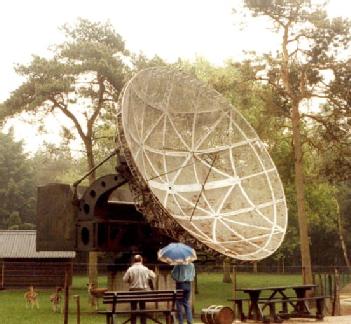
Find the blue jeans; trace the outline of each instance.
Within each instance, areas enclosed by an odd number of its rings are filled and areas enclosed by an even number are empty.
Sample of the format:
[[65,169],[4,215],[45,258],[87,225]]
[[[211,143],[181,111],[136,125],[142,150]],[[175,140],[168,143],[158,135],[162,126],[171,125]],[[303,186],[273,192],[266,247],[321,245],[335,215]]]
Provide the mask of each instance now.
[[179,301],[178,300],[176,304],[177,310],[177,317],[179,324],[183,324],[183,311],[182,306],[184,307],[187,323],[190,324],[192,323],[192,313],[191,308],[189,304],[189,300],[191,292],[191,282],[176,282],[176,289],[183,289],[184,291],[183,299]]

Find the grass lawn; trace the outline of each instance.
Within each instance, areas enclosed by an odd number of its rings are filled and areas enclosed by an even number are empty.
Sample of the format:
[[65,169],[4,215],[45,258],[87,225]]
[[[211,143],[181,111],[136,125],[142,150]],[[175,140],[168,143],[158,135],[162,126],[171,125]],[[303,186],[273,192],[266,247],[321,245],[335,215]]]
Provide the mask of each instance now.
[[[49,297],[53,292],[53,290],[39,290],[39,299],[40,309],[26,309],[24,299],[24,290],[6,290],[0,291],[0,298],[1,324],[59,324],[63,324],[63,315],[60,313],[52,313]],[[198,316],[202,309],[211,305],[232,305],[226,300],[232,296],[232,284],[222,282],[222,274],[218,273],[200,273],[198,276],[198,287],[199,293],[195,297],[195,311]],[[87,280],[85,276],[76,276],[73,281],[73,285],[70,294],[70,310],[69,323],[76,323],[76,305],[72,295],[79,295],[81,300],[81,324],[105,324],[105,317],[101,315],[97,316],[88,304],[88,295],[86,286]],[[301,284],[301,276],[288,274],[284,275],[257,273],[239,273],[237,276],[237,287],[259,287],[275,285]],[[106,277],[101,277],[99,281],[100,286],[106,286]]]

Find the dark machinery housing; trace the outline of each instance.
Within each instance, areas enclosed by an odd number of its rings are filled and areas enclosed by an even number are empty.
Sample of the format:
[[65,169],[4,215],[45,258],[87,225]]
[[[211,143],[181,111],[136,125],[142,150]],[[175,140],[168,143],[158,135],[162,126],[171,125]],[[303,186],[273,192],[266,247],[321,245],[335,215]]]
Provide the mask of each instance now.
[[120,173],[102,176],[87,188],[78,188],[63,184],[53,183],[38,188],[37,232],[37,250],[84,251],[107,251],[123,253],[141,252],[145,255],[155,255],[158,249],[172,240],[157,228],[151,226],[137,209],[128,186],[127,181]]

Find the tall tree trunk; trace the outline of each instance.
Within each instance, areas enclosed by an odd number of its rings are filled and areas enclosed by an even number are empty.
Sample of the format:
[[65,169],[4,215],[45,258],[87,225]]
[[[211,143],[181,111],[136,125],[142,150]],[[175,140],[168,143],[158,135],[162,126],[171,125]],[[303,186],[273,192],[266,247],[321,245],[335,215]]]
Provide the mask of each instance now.
[[[304,283],[313,283],[311,262],[308,231],[308,223],[306,218],[305,209],[304,184],[302,149],[300,127],[300,119],[299,106],[301,99],[293,90],[290,83],[288,40],[289,30],[291,26],[291,19],[284,27],[282,43],[282,58],[281,75],[285,90],[290,99],[292,104],[291,115],[293,138],[295,173],[295,181],[297,200],[297,208],[299,229],[301,258],[303,279]],[[306,90],[303,84],[300,84],[300,93],[302,93]]]
[[[90,251],[88,255],[88,273],[89,283],[94,283],[98,288],[98,252],[94,252]],[[87,159],[88,165],[88,171],[94,168],[95,167],[95,163],[93,154],[92,143],[91,139],[89,136],[84,142],[86,150]],[[94,170],[89,176],[89,185],[91,185],[96,179],[96,173]]]
[[302,149],[300,129],[300,125],[299,102],[293,102],[292,109],[292,115],[291,115],[293,134],[293,140],[295,163],[295,182],[297,198],[297,205],[298,219],[300,240],[300,244],[301,258],[303,270],[303,280],[305,284],[310,284],[313,282],[311,261],[310,252],[308,230],[308,222],[306,217],[305,208],[304,185],[303,165],[302,154]]

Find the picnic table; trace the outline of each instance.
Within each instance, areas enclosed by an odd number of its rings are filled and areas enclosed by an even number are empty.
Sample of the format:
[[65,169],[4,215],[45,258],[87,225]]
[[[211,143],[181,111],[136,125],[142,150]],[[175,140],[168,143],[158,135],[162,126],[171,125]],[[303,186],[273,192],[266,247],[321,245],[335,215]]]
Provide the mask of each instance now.
[[[311,297],[307,297],[307,292],[318,286],[314,284],[305,284],[303,285],[290,285],[282,286],[237,288],[236,291],[241,291],[248,294],[248,298],[241,298],[229,299],[234,302],[234,309],[237,308],[239,317],[244,322],[246,318],[258,321],[267,321],[267,318],[263,316],[263,310],[267,307],[269,307],[270,313],[269,319],[277,322],[281,322],[281,318],[298,317],[313,317],[319,319],[323,319],[323,312],[325,296]],[[308,302],[312,300],[317,301],[317,311],[316,315],[312,314],[308,306]],[[248,300],[249,306],[248,314],[246,317],[243,311],[243,302]],[[274,305],[278,303],[282,304],[282,310],[277,314]],[[295,296],[288,296],[285,291],[289,289],[295,291]],[[268,297],[261,297],[263,291],[269,291],[271,292]],[[289,313],[288,308],[289,303],[293,307],[293,311]]]

